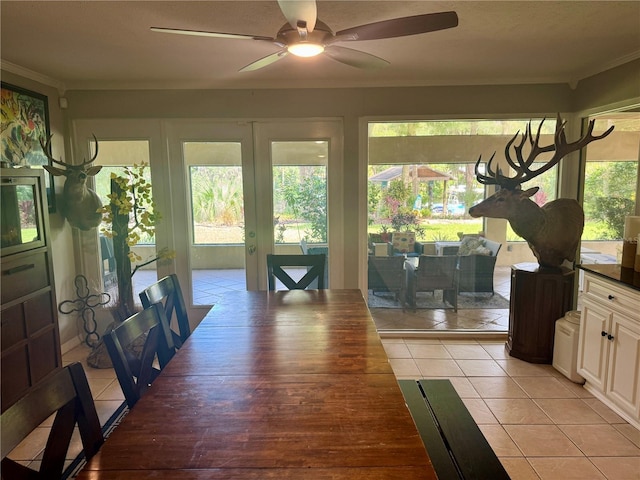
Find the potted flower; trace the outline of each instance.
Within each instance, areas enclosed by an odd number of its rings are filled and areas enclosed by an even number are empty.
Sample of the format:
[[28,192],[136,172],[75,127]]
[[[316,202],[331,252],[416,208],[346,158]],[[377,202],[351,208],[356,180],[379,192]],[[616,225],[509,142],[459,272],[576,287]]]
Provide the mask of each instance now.
[[424,234],[424,228],[421,224],[419,215],[417,211],[406,208],[399,208],[395,214],[391,218],[391,224],[395,232],[405,232],[410,231],[416,233],[416,236]]

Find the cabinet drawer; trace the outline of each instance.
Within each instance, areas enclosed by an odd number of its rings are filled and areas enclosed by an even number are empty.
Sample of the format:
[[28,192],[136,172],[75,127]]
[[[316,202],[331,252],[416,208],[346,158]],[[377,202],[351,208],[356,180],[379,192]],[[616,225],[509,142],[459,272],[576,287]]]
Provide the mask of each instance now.
[[45,252],[24,256],[20,256],[20,258],[2,262],[1,271],[1,280],[2,286],[0,298],[2,305],[6,303],[50,285],[47,264],[47,258]]
[[61,366],[59,353],[60,349],[57,329],[51,328],[31,338],[30,337],[29,354],[29,361],[31,368],[31,381],[32,385],[40,381],[52,372]]
[[52,303],[51,295],[51,291],[45,291],[44,293],[30,298],[24,302],[24,310],[28,336],[30,336],[44,328],[45,328],[55,325],[55,316]]
[[27,338],[26,326],[24,321],[23,306],[21,303],[2,311],[1,316],[1,332],[0,336],[2,352],[18,342],[23,341]]
[[640,304],[640,293],[633,292],[596,277],[586,274],[584,292],[592,300],[604,306],[608,306],[626,313],[637,319],[640,318],[640,314],[637,309]]
[[19,348],[14,349],[9,353],[3,354],[0,362],[2,379],[1,390],[1,404],[3,412],[7,408],[23,395],[24,395],[31,385],[29,368],[28,351],[26,343]]

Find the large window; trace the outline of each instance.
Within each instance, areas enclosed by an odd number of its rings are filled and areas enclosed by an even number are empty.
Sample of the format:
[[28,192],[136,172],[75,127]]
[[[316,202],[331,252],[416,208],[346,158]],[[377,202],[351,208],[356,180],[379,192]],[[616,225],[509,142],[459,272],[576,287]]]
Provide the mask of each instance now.
[[[468,209],[485,197],[485,189],[476,179],[474,171],[476,161],[480,155],[485,163],[495,151],[494,170],[499,166],[504,175],[514,175],[504,157],[505,146],[517,133],[525,133],[529,120],[446,120],[411,122],[373,122],[369,124],[369,184],[368,197],[370,234],[398,230],[414,230],[421,241],[457,240],[460,233],[477,233],[485,230],[483,219],[469,217]],[[557,166],[524,184],[523,188],[538,186],[539,190],[532,199],[541,205],[556,198]],[[540,133],[540,145],[552,144],[556,121],[552,119],[544,121]],[[522,241],[507,224],[506,238],[511,241]],[[545,153],[530,168],[535,169],[543,165],[550,155]],[[530,124],[535,136],[541,119],[533,119]],[[512,147],[510,154],[515,162],[516,158]],[[521,136],[517,136],[515,144],[519,144]],[[529,155],[525,145],[523,156]],[[482,163],[479,171],[485,172]]]
[[607,243],[614,242],[619,250],[623,236],[625,216],[634,215],[637,198],[638,158],[640,150],[640,112],[619,112],[595,117],[594,135],[600,134],[613,125],[615,129],[610,135],[587,146],[584,185],[584,195],[585,227],[582,238],[583,242],[588,241],[600,242],[597,251],[607,250]]

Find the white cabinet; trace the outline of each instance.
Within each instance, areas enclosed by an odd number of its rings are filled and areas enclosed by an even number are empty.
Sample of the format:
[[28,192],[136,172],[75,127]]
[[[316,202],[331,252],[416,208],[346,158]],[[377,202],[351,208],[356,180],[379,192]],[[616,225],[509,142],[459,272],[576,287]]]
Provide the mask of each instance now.
[[583,306],[578,349],[578,372],[586,379],[585,388],[611,407],[640,429],[640,292],[615,282],[604,279],[585,271],[585,282]]

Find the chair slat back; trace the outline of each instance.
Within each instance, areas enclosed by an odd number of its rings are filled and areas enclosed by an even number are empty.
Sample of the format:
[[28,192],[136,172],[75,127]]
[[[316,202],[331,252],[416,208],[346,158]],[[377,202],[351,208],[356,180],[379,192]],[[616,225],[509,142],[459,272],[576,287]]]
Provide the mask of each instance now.
[[[315,280],[317,279],[318,289],[325,289],[324,272],[326,258],[326,254],[308,255],[281,255],[267,254],[268,286],[270,291],[276,290],[276,278],[282,282],[288,290],[301,289],[305,289]],[[298,281],[294,280],[283,267],[309,267],[305,275]]]
[[[91,458],[99,449],[104,441],[93,399],[82,365],[76,362],[62,369],[27,394],[6,410],[1,417],[1,429],[2,477],[8,479],[61,478],[67,453],[75,425],[78,426],[86,458]],[[6,457],[22,440],[53,413],[56,414],[46,445],[39,473]]]
[[369,256],[368,261],[368,288],[372,290],[385,289],[399,289],[404,286],[405,276],[404,266],[405,258],[400,256],[384,257]]
[[416,282],[419,287],[426,288],[428,285],[438,289],[451,289],[456,287],[456,274],[457,256],[453,255],[446,255],[442,256],[434,255],[420,255],[416,278]]
[[143,307],[146,308],[155,303],[162,303],[167,321],[171,325],[175,317],[178,329],[177,333],[172,327],[171,331],[173,338],[173,342],[176,348],[180,348],[186,339],[190,336],[191,332],[186,306],[178,278],[176,274],[170,274],[143,290],[139,295]]
[[[131,316],[103,337],[115,371],[129,408],[133,407],[160,372],[153,365],[156,355],[161,369],[166,365],[175,352],[173,341],[163,309],[160,304],[155,304]],[[126,349],[146,332],[146,337],[139,358]]]

